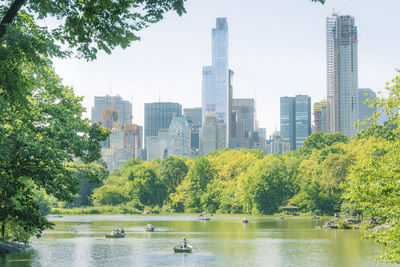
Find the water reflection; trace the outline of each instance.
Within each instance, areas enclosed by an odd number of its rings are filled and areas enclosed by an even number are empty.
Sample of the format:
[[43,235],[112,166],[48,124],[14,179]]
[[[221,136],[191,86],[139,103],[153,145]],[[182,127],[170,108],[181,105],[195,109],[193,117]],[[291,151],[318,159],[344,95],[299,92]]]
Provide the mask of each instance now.
[[[19,254],[9,256],[0,263],[5,266],[54,266],[58,267],[71,266],[226,266],[384,266],[375,262],[374,257],[378,252],[377,246],[371,240],[361,241],[359,231],[351,230],[344,231],[336,230],[315,230],[315,226],[321,226],[323,220],[313,220],[309,218],[296,217],[279,220],[273,217],[259,216],[249,217],[249,224],[243,224],[240,216],[213,216],[210,221],[198,221],[195,215],[143,216],[66,216],[54,220],[56,226],[54,230],[47,231],[41,239],[32,239],[32,249]],[[173,248],[184,235],[195,248],[192,254],[187,255],[173,254]],[[122,239],[107,239],[103,237],[113,229],[121,226],[125,229],[127,237]],[[144,228],[149,222],[156,227],[156,232],[145,232]]]

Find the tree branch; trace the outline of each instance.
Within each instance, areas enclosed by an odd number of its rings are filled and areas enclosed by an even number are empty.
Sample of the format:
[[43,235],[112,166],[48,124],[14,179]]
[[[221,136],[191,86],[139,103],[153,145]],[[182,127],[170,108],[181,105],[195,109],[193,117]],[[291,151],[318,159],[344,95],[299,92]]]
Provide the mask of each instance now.
[[19,11],[26,1],[27,0],[15,0],[7,11],[0,23],[0,39],[3,37],[6,31],[6,24],[10,24],[17,15],[18,11]]

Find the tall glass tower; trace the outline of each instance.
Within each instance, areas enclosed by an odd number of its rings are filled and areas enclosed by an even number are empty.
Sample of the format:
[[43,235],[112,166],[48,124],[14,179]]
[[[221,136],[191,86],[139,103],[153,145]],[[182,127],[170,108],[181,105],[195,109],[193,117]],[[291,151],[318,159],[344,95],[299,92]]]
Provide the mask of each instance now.
[[212,31],[212,65],[203,67],[202,96],[202,119],[203,123],[207,113],[212,112],[216,114],[219,121],[223,121],[226,126],[226,138],[225,145],[229,148],[231,110],[232,94],[232,88],[231,83],[233,72],[229,70],[228,59],[228,26],[226,18],[216,18],[216,27]]
[[327,19],[327,93],[328,107],[327,111],[328,127],[328,131],[332,133],[340,131],[345,135],[350,137],[356,134],[357,129],[354,125],[358,119],[358,47],[358,40],[354,17],[348,16],[339,16],[335,14]]
[[280,98],[280,124],[281,134],[284,142],[290,143],[290,149],[295,150],[299,148],[311,133],[311,98],[306,95],[297,95],[294,97],[289,97],[285,96]]

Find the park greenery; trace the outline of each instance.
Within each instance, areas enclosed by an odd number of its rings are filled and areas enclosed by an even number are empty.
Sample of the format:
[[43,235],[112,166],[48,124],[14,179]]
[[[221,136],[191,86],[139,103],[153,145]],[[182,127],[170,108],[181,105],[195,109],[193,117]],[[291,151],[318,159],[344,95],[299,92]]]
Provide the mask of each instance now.
[[[388,97],[378,98],[376,105],[382,107],[389,118],[389,126],[378,126],[374,118],[366,122],[366,128],[350,139],[339,133],[329,134],[318,132],[311,135],[299,150],[283,155],[264,155],[257,150],[239,151],[224,149],[194,159],[175,157],[148,162],[131,159],[119,169],[109,173],[100,161],[100,142],[107,138],[108,131],[82,118],[83,113],[82,98],[74,95],[72,88],[63,85],[60,77],[55,73],[52,59],[75,56],[87,60],[94,60],[101,51],[110,54],[115,47],[125,48],[139,39],[138,31],[161,20],[166,12],[175,11],[180,15],[184,13],[184,0],[131,0],[119,1],[16,0],[1,2],[0,9],[0,239],[27,242],[32,235],[38,236],[53,225],[44,216],[57,206],[68,208],[79,207],[82,212],[97,213],[139,213],[146,209],[153,212],[194,212],[268,214],[280,213],[280,207],[287,204],[299,206],[301,211],[309,214],[328,215],[338,212],[351,216],[360,215],[364,217],[385,217],[389,228],[371,234],[385,249],[381,257],[383,261],[400,263],[400,142],[399,137],[400,77],[396,77],[387,87]],[[46,20],[57,22],[47,27]],[[311,0],[324,4],[325,0]]]

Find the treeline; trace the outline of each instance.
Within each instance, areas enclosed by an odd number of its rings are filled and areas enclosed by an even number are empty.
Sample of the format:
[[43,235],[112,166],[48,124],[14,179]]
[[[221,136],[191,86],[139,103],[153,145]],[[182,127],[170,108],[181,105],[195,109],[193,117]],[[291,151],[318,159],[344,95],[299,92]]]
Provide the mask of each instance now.
[[342,210],[356,212],[343,197],[349,184],[350,177],[365,158],[388,145],[388,140],[381,137],[373,137],[375,133],[384,130],[390,132],[390,127],[374,126],[374,129],[369,128],[350,140],[340,133],[330,134],[319,132],[312,134],[304,143],[300,150],[284,155],[272,155],[264,156],[258,150],[240,151],[224,149],[193,159],[178,157],[170,157],[161,161],[144,162],[134,159],[129,160],[119,169],[112,172],[104,181],[104,185],[94,190],[92,197],[94,206],[124,206],[128,212],[130,207],[139,211],[145,209],[168,212],[195,212],[265,214],[273,214],[280,211],[280,207],[287,204],[296,205],[303,211],[323,215],[331,215]]

